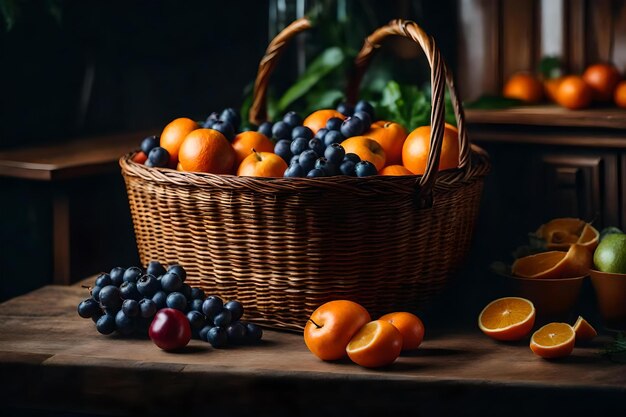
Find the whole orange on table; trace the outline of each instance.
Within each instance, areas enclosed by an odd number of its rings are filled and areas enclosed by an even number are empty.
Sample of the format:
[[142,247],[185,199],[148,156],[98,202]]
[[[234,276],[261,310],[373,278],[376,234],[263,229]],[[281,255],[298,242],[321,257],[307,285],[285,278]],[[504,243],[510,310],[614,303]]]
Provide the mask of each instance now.
[[332,109],[321,109],[323,110],[318,110],[312,113],[303,120],[303,125],[309,128],[315,134],[321,129],[326,127],[326,124],[328,120],[335,117],[345,121],[345,117],[346,118],[343,114],[336,110]]
[[626,80],[619,82],[615,89],[614,95],[614,99],[615,103],[618,107],[625,108],[626,108]]
[[510,77],[503,87],[503,96],[508,98],[517,99],[529,103],[535,103],[540,102],[543,98],[543,94],[544,88],[541,82],[534,76],[531,73],[517,73]]
[[160,146],[167,150],[170,155],[170,167],[172,168],[176,167],[178,160],[179,149],[182,143],[189,133],[201,127],[194,121],[188,118],[182,118],[178,118],[169,123],[163,130],[160,136]]
[[598,63],[588,67],[583,74],[582,78],[591,89],[592,93],[592,99],[599,102],[607,102],[612,100],[614,93],[614,91],[621,77],[617,69],[614,65],[606,63]]
[[386,121],[380,121],[373,123],[369,130],[362,135],[372,139],[379,143],[385,151],[386,157],[386,164],[389,165],[401,164],[402,160],[402,148],[407,135],[406,129],[398,123]]
[[424,325],[420,318],[409,312],[395,312],[386,314],[379,318],[379,320],[386,321],[390,323],[399,330],[402,336],[402,351],[417,349],[423,341],[424,335]]
[[381,320],[377,320],[368,323],[361,328],[351,339],[346,348],[347,355],[352,361],[364,367],[375,368],[385,366],[394,362],[398,357],[402,349],[403,338],[399,330],[393,325],[387,321]]
[[236,135],[232,142],[232,146],[236,154],[236,158],[235,165],[238,167],[243,160],[255,150],[259,152],[273,152],[274,146],[270,139],[262,133],[251,131],[245,131]]
[[382,146],[376,141],[365,136],[354,136],[343,141],[341,145],[344,149],[346,154],[349,153],[353,153],[359,156],[361,160],[368,161],[374,164],[377,170],[380,172],[385,165],[386,159],[386,154]]
[[[402,161],[404,166],[414,174],[419,175],[424,174],[428,160],[428,156],[430,149],[430,142],[431,126],[422,126],[411,132],[407,137],[404,143],[402,153]],[[456,127],[446,123],[445,125],[444,134],[439,164],[439,171],[456,168],[458,167],[459,157],[459,146],[458,131]]]
[[574,110],[588,108],[592,100],[592,89],[581,77],[573,75],[563,77],[556,91],[556,99],[557,103],[566,108]]
[[313,312],[304,329],[304,340],[307,347],[314,355],[323,360],[337,360],[346,356],[346,348],[353,337],[365,324],[371,321],[371,317],[365,308],[357,303],[347,300],[335,300],[323,304]]
[[216,174],[231,174],[236,157],[235,152],[230,144],[223,134],[214,129],[195,129],[187,135],[180,146],[178,153],[179,169],[186,171],[211,173]]
[[271,152],[259,152],[253,149],[253,152],[244,159],[239,166],[237,173],[238,176],[271,177],[283,177],[285,171],[288,167],[285,161],[279,156]]

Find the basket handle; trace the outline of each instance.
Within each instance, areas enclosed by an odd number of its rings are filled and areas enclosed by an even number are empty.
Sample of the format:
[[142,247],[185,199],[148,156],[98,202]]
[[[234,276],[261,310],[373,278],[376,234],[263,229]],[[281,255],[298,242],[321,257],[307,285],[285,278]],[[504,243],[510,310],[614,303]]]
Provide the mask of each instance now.
[[263,57],[260,62],[254,86],[253,95],[253,100],[249,112],[249,121],[254,124],[258,125],[267,120],[267,103],[266,96],[269,83],[269,78],[276,66],[279,57],[284,50],[287,42],[301,32],[309,29],[313,26],[311,22],[308,18],[304,17],[294,21],[280,32],[269,44]]
[[380,42],[390,35],[400,36],[410,39],[419,44],[426,56],[431,69],[431,75],[432,95],[430,148],[427,165],[424,175],[415,182],[420,190],[420,205],[429,207],[432,203],[432,191],[438,170],[444,131],[445,115],[445,107],[444,96],[445,90],[444,77],[449,89],[459,134],[459,167],[469,173],[470,157],[470,145],[464,122],[464,114],[456,87],[452,76],[441,56],[440,52],[433,38],[425,33],[415,22],[401,19],[395,19],[385,26],[379,28],[367,37],[361,50],[355,60],[354,76],[350,80],[347,92],[348,101],[355,103],[363,76],[376,49],[380,47]]

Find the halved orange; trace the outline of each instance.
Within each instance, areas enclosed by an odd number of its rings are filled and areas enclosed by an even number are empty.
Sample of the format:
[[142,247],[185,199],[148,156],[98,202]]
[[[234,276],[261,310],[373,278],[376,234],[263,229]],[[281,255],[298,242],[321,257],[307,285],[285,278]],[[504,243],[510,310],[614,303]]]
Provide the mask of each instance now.
[[590,224],[582,220],[575,218],[559,218],[551,220],[547,223],[540,226],[535,233],[539,237],[545,240],[547,248],[551,250],[568,250],[571,245],[575,243],[587,248],[588,250],[593,251],[597,247],[599,240],[599,232]]
[[532,335],[530,345],[531,350],[540,357],[548,359],[564,357],[570,355],[573,350],[575,342],[575,331],[568,323],[551,323],[542,327]]
[[536,315],[535,308],[532,302],[526,299],[517,297],[504,297],[491,302],[481,312],[478,319],[478,324],[481,331],[494,339],[502,341],[514,341],[522,339],[530,333],[534,324]]
[[591,340],[597,336],[597,331],[581,316],[579,316],[576,322],[573,327],[574,331],[576,335],[576,341],[587,341]]
[[374,368],[388,365],[394,362],[400,354],[402,347],[402,336],[399,330],[395,326],[388,322],[383,320],[375,320],[364,325],[353,337],[346,348],[346,352],[352,361],[364,367]]
[[587,274],[592,265],[592,253],[583,246],[576,244],[572,244],[567,252],[555,251],[544,252],[520,258],[515,261],[512,266],[512,274],[516,276],[524,278],[543,279],[573,278],[583,276]]

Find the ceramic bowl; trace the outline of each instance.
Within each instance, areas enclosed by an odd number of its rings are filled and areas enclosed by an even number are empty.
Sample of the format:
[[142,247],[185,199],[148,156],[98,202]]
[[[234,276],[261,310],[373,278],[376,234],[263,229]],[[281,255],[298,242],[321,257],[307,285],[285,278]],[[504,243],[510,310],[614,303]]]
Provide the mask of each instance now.
[[575,306],[579,298],[584,280],[587,276],[582,276],[573,278],[551,279],[533,279],[511,276],[519,296],[532,301],[535,307],[537,316],[541,318],[566,320]]
[[601,272],[596,270],[591,270],[590,273],[592,284],[595,290],[599,309],[602,318],[607,328],[617,330],[626,330],[626,274],[621,274]]

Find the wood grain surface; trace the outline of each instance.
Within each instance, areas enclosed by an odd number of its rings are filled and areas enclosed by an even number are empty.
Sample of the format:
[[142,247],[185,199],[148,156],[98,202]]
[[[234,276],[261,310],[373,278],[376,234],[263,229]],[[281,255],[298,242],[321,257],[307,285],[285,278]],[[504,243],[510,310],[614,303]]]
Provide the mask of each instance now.
[[267,331],[261,345],[217,350],[196,339],[181,353],[167,353],[156,348],[149,340],[104,336],[97,333],[91,320],[81,319],[76,313],[76,306],[87,294],[79,284],[70,287],[48,286],[0,305],[0,375],[3,387],[0,391],[0,410],[44,409],[119,415],[334,415],[385,415],[409,411],[413,414],[466,415],[501,412],[517,416],[541,406],[533,415],[571,410],[575,414],[626,409],[626,366],[612,363],[598,355],[598,344],[576,348],[572,356],[562,361],[545,361],[533,355],[525,341],[518,344],[495,343],[475,329],[448,332],[444,323],[437,329],[427,329],[426,340],[417,352],[405,355],[387,369],[368,370],[346,361],[327,363],[318,360],[306,349],[301,334]]

